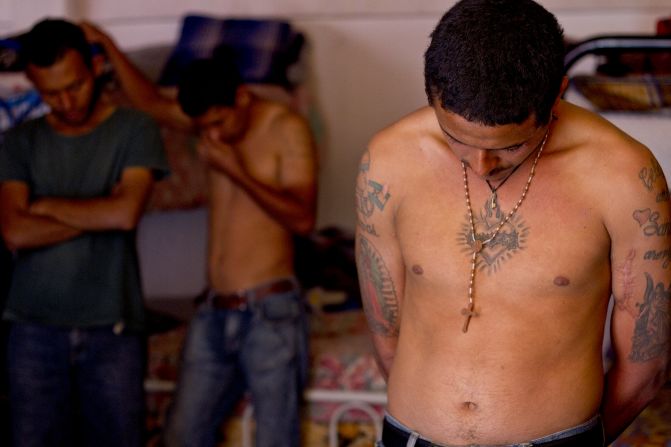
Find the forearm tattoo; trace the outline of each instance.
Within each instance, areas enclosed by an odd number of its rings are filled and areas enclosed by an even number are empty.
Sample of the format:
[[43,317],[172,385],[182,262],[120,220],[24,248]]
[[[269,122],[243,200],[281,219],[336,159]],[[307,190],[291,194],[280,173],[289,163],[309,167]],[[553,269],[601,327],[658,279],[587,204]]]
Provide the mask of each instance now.
[[357,263],[359,274],[359,278],[364,308],[371,331],[376,334],[388,337],[396,337],[399,333],[399,307],[398,298],[391,275],[381,255],[370,241],[360,235],[358,240],[357,255]]
[[642,363],[667,354],[669,349],[669,338],[671,334],[669,315],[669,304],[671,296],[670,289],[660,282],[655,285],[652,277],[646,271],[646,288],[643,301],[639,306],[639,314],[635,326],[634,334],[632,340],[632,348],[629,358],[632,362]]

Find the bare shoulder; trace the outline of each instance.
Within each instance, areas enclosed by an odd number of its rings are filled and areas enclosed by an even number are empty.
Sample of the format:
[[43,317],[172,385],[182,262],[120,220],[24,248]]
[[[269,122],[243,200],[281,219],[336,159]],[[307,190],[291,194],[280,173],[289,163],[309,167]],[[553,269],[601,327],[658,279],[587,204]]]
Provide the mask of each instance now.
[[[382,221],[390,224],[392,217],[396,215],[405,199],[413,194],[422,178],[428,170],[440,165],[442,159],[449,156],[449,152],[442,141],[438,124],[432,109],[426,107],[413,112],[375,134],[361,154],[355,190],[357,199],[357,214],[359,221],[359,229],[367,233],[377,236],[384,233]],[[393,212],[382,212],[388,208]]]
[[298,131],[301,132],[309,132],[309,126],[306,119],[298,113],[293,110],[287,105],[280,102],[267,100],[261,100],[263,103],[264,117],[269,130],[275,133],[289,133]]
[[422,151],[427,150],[442,150],[440,133],[433,111],[430,107],[423,107],[403,117],[399,120],[377,132],[369,141],[364,155],[387,169],[397,168],[406,171],[410,169]]
[[406,147],[411,143],[415,145],[419,144],[418,139],[432,126],[437,127],[435,116],[430,107],[424,107],[405,116],[374,134],[369,143],[369,149],[386,150],[392,150],[399,147]]
[[264,118],[262,127],[268,135],[275,141],[282,141],[286,144],[278,145],[283,151],[296,152],[312,152],[314,149],[314,142],[312,132],[306,119],[286,105],[277,101],[262,100],[263,113]]
[[567,167],[581,184],[582,191],[593,194],[598,203],[603,204],[602,213],[606,221],[613,217],[612,224],[617,224],[622,212],[631,212],[631,209],[653,202],[664,202],[668,194],[668,187],[661,167],[652,152],[644,145],[599,115],[570,104],[563,104],[558,124],[562,122],[562,116],[566,116],[566,122],[557,128],[566,143]]
[[631,164],[638,164],[649,161],[654,157],[649,149],[629,135],[598,114],[569,103],[563,103],[561,110],[559,125],[562,140],[568,143],[567,146],[578,150],[579,154],[576,158],[577,162],[591,161],[594,167],[603,169],[614,176],[618,171],[625,173],[632,168]]

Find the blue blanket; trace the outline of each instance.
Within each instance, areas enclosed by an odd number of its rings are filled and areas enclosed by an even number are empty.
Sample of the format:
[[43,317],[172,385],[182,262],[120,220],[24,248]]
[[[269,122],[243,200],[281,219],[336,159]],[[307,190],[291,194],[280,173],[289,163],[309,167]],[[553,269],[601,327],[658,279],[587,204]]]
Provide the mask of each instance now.
[[181,71],[192,61],[196,59],[215,57],[222,51],[232,51],[242,77],[247,83],[268,83],[291,87],[294,82],[288,74],[290,67],[298,61],[304,42],[304,35],[297,31],[287,22],[279,20],[237,19],[223,19],[205,16],[189,15],[184,18],[179,39],[168,60],[159,81],[160,85],[173,85],[177,83]]

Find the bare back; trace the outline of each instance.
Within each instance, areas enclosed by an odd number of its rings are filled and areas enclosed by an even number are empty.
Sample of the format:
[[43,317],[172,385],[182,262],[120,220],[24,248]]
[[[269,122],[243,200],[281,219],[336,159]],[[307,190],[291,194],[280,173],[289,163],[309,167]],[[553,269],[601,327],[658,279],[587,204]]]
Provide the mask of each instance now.
[[[528,194],[516,214],[503,226],[495,241],[485,247],[478,257],[474,287],[475,312],[466,333],[462,333],[473,249],[464,191],[464,178],[460,161],[448,150],[430,108],[420,110],[378,135],[363,158],[357,194],[362,203],[388,202],[369,213],[359,211],[358,261],[367,312],[382,364],[388,366],[388,411],[400,421],[433,441],[448,444],[504,444],[534,439],[584,422],[599,412],[605,387],[601,353],[605,318],[611,290],[613,248],[617,224],[609,222],[614,196],[605,178],[616,178],[630,160],[645,161],[644,149],[626,140],[614,129],[570,105],[563,104],[558,122],[554,125]],[[476,233],[489,235],[520,198],[532,164],[528,159],[498,193],[499,208],[491,208],[490,190],[484,180],[471,174],[468,179]],[[586,128],[597,125],[607,141],[621,142],[610,147],[592,141]]]

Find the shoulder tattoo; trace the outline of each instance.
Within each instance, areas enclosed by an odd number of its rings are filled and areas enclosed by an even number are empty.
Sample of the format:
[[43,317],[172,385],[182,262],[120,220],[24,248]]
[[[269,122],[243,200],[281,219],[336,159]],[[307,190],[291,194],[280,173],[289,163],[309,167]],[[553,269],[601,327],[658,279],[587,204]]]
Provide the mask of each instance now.
[[361,230],[366,233],[375,236],[379,236],[374,225],[368,220],[377,212],[383,212],[391,196],[388,186],[374,180],[369,177],[370,165],[370,153],[367,149],[362,157],[358,173],[355,190],[356,198],[356,206],[358,225]]
[[644,166],[639,172],[639,177],[648,191],[653,191],[654,185],[660,179],[664,179],[664,174],[662,168],[654,157],[651,157],[651,166]]

